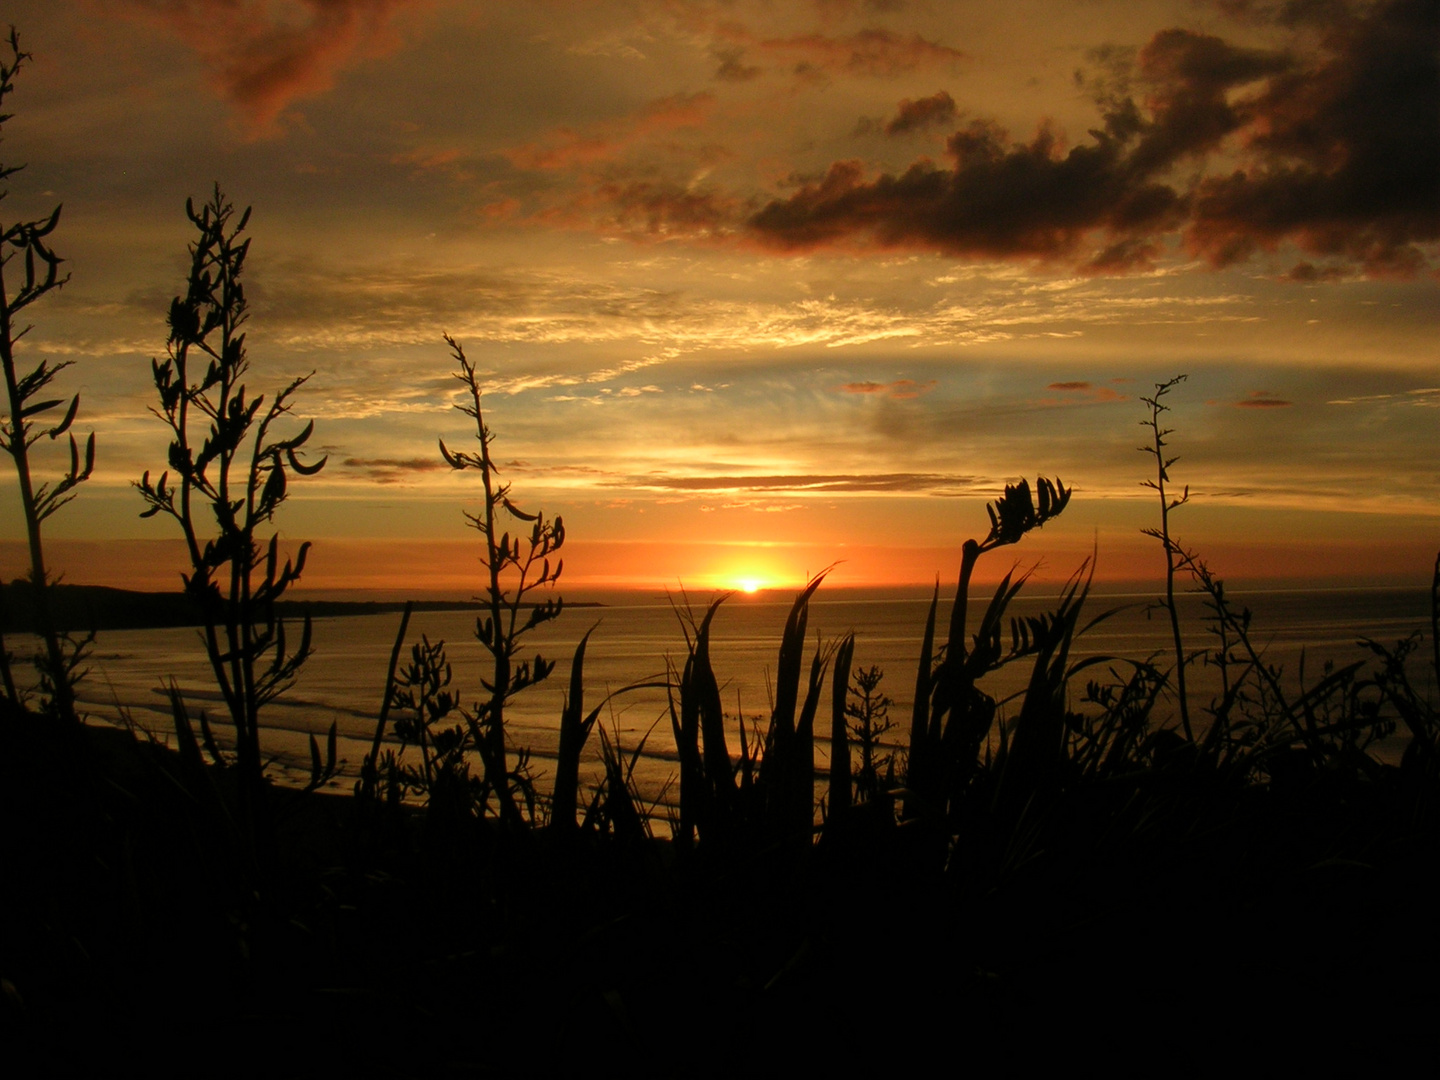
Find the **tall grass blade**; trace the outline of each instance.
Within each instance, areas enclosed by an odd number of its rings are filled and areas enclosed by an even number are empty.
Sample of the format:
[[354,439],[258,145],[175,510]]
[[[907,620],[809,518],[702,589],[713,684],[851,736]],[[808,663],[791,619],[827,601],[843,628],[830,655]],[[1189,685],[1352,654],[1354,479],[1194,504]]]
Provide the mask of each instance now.
[[734,770],[728,750],[719,687],[710,661],[709,642],[711,623],[725,595],[712,602],[697,632],[694,646],[691,690],[696,700],[703,743],[703,766],[710,812],[717,822],[730,822],[736,798]]
[[934,772],[934,749],[929,738],[929,720],[933,683],[935,627],[938,607],[939,583],[937,579],[926,621],[916,678],[907,763],[906,786],[911,795],[906,800],[903,811],[906,818],[922,813],[921,802],[929,796],[932,787],[930,778]]
[[602,757],[606,772],[605,793],[602,803],[602,811],[610,826],[617,842],[629,846],[636,846],[644,843],[647,837],[644,822],[635,804],[627,770],[618,743],[618,731],[613,742],[602,724],[599,729]]
[[[682,716],[686,711],[685,699],[693,655],[693,645],[691,645],[692,656],[687,657],[684,673],[677,678],[672,665],[667,696],[668,710],[680,764],[679,819],[673,839],[679,849],[687,850],[694,845],[698,807],[702,797],[703,773],[698,746],[692,739],[694,728],[688,728]],[[680,708],[677,713],[675,696],[678,691],[681,697]]]
[[199,713],[197,718],[201,733],[202,743],[210,757],[213,764],[222,767],[225,763],[225,759],[216,741],[208,719],[207,712],[203,708]]
[[846,708],[855,641],[853,632],[842,640],[836,651],[832,684],[832,720],[830,740],[830,768],[828,802],[831,819],[842,817],[851,805],[851,765]]
[[796,728],[789,778],[794,820],[792,828],[797,836],[805,835],[807,842],[813,824],[815,801],[814,794],[815,772],[814,741],[814,723],[832,652],[818,645],[812,661],[806,695]]
[[376,782],[379,756],[396,687],[396,673],[413,607],[413,601],[407,601],[405,605],[389,659],[384,692],[370,751],[362,765],[361,796],[367,799],[373,796]]
[[796,597],[788,614],[777,663],[774,703],[765,757],[762,762],[762,779],[773,769],[788,775],[795,735],[795,725],[801,669],[808,621],[808,602],[833,567],[818,573]]
[[565,700],[560,720],[559,742],[553,795],[551,825],[561,832],[572,832],[576,826],[579,762],[588,731],[583,720],[583,666],[588,639],[596,627],[592,627],[582,637],[576,648],[572,661],[569,692]]
[[1440,688],[1440,552],[1437,552],[1431,586],[1431,620],[1433,661],[1436,686]]

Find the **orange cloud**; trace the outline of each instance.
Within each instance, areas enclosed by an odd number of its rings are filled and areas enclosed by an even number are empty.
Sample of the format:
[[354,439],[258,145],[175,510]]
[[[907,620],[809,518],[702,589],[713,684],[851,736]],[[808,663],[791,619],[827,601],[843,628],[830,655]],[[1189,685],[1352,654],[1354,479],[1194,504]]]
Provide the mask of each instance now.
[[257,135],[272,130],[277,119],[293,101],[323,93],[333,87],[337,74],[359,57],[385,55],[399,43],[390,23],[402,9],[415,9],[429,0],[120,0],[121,10],[172,31],[198,55],[220,93],[241,110]]
[[862,381],[843,384],[839,389],[846,393],[865,394],[879,394],[895,399],[911,399],[926,393],[938,384],[934,379],[921,383],[906,378],[888,383],[882,383],[871,381]]
[[1292,405],[1291,401],[1277,398],[1267,391],[1252,391],[1249,396],[1245,399],[1232,403],[1234,407],[1256,409],[1284,408]]
[[561,170],[614,159],[631,147],[656,134],[702,126],[714,102],[714,96],[706,91],[693,94],[680,93],[652,102],[634,116],[621,121],[602,124],[581,133],[567,127],[556,128],[540,140],[503,151],[506,157],[519,168],[537,170]]
[[1068,395],[1065,399],[1050,398],[1040,401],[1044,405],[1052,405],[1117,402],[1129,400],[1128,396],[1120,393],[1109,386],[1097,387],[1087,381],[1064,381],[1048,384],[1046,389],[1060,391]]

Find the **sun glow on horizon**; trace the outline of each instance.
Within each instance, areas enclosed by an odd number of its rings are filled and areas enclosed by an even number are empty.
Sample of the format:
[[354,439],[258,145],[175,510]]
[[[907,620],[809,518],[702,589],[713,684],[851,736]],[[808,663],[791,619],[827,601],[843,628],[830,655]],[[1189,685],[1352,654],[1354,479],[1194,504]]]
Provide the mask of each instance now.
[[718,568],[713,578],[715,587],[747,595],[755,595],[781,586],[791,578],[781,566],[748,560],[738,565],[732,564],[728,567]]

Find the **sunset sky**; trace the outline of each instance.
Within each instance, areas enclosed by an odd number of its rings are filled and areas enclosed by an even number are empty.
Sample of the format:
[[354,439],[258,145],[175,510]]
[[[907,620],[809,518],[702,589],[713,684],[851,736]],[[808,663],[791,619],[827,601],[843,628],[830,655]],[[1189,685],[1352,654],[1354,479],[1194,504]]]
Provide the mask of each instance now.
[[[151,414],[150,358],[165,354],[165,313],[187,270],[185,197],[206,198],[216,180],[251,216],[249,387],[264,392],[313,370],[294,410],[330,463],[318,477],[296,481],[277,521],[286,542],[315,541],[308,587],[468,592],[479,586],[461,507],[476,505],[475,477],[445,467],[435,439],[463,448],[467,430],[442,333],[455,335],[487,378],[486,410],[519,505],[565,516],[571,585],[788,585],[838,559],[837,585],[952,579],[962,539],[985,531],[984,502],[1023,475],[1057,475],[1076,492],[1066,515],[1014,551],[1062,578],[1097,545],[1103,578],[1155,576],[1161,554],[1138,530],[1155,522],[1139,397],[1173,376],[1174,478],[1193,492],[1174,529],[1228,577],[1426,582],[1440,538],[1440,3],[1217,0],[666,2],[662,0],[9,0],[4,9],[32,56],[8,102],[0,161],[16,165],[0,221],[64,211],[53,241],[73,279],[32,309],[20,360],[73,359],[60,388],[83,393],[77,430],[97,432],[97,474],[48,528],[65,580],[165,589],[179,584],[174,522],[141,519],[134,479],[165,467],[166,428]],[[7,476],[0,502],[0,574],[24,567],[19,501]],[[47,444],[37,467],[51,476],[62,460]]]

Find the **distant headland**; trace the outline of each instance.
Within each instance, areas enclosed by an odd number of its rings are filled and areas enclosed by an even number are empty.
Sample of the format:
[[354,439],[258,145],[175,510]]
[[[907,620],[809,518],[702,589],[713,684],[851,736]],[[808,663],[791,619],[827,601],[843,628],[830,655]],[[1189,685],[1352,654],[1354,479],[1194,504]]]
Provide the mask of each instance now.
[[[51,588],[51,602],[58,627],[72,631],[146,629],[203,625],[203,619],[193,600],[182,592],[146,592],[102,586],[61,584]],[[279,616],[317,618],[379,614],[403,611],[406,602],[388,600],[356,601],[296,599],[277,602],[276,607]],[[33,590],[24,579],[0,584],[0,633],[18,633],[34,631]],[[413,601],[413,610],[423,612],[481,610],[483,605],[477,600],[435,599]],[[567,602],[566,607],[589,608],[605,606],[597,601]]]

